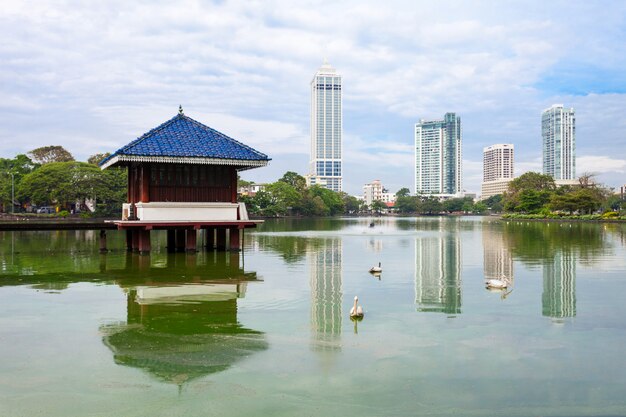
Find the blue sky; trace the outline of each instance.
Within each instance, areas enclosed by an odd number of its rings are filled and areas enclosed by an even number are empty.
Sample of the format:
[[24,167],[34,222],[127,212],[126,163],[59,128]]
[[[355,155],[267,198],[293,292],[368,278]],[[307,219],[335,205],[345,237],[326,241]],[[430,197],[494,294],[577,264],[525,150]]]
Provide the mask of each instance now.
[[483,2],[353,1],[338,2],[248,1],[237,2],[167,1],[91,1],[58,1],[5,2],[0,10],[0,132],[0,157],[10,157],[47,144],[62,145],[82,161],[96,152],[113,151],[173,116],[181,103],[187,115],[254,147],[274,158],[269,167],[244,172],[244,178],[258,182],[274,181],[286,171],[308,172],[310,80],[325,57],[344,77],[344,189],[356,195],[364,183],[378,178],[393,192],[404,186],[413,188],[413,125],[421,118],[439,118],[449,111],[461,115],[463,129],[464,189],[479,193],[482,171],[482,148],[495,143],[514,143],[516,148],[516,174],[541,169],[540,111],[558,102],[577,109],[577,173],[594,172],[603,183],[616,188],[626,182],[626,3],[622,1]]

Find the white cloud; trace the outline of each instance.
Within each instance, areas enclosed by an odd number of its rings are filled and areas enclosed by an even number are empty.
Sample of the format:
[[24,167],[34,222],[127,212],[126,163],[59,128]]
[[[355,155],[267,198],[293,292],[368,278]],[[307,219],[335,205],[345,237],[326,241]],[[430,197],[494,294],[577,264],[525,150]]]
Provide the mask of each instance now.
[[607,156],[592,156],[588,155],[586,156],[578,157],[576,161],[577,165],[577,174],[588,173],[594,173],[598,174],[611,173],[619,173],[623,174],[626,173],[626,159],[617,159]]
[[0,10],[0,36],[10,41],[0,44],[0,156],[11,156],[43,145],[61,144],[83,159],[95,151],[112,150],[173,116],[181,103],[189,115],[274,157],[273,166],[305,173],[309,149],[309,82],[324,56],[343,74],[346,180],[354,192],[373,177],[389,177],[389,184],[412,185],[412,125],[420,118],[440,118],[447,111],[457,111],[463,122],[466,190],[480,190],[479,166],[483,146],[505,142],[516,144],[516,172],[541,169],[540,110],[558,101],[577,109],[577,152],[579,165],[601,165],[586,155],[610,155],[615,161],[610,182],[625,170],[618,162],[626,157],[626,119],[622,117],[626,85],[612,92],[573,95],[541,82],[548,72],[558,73],[564,66],[587,72],[598,66],[618,74],[626,65],[626,43],[620,30],[626,6],[618,3],[604,9],[584,2],[571,2],[566,9],[555,3],[495,4],[491,2],[451,3],[410,2],[397,0],[348,2],[197,2],[80,2],[68,1],[10,2]]

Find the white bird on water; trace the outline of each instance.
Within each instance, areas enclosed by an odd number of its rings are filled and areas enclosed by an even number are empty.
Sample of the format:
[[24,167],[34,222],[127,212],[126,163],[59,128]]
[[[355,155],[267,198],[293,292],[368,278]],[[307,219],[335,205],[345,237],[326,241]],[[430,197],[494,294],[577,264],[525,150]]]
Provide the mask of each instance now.
[[370,268],[369,272],[372,273],[378,273],[382,272],[381,262],[379,262],[378,266],[374,266]]
[[351,310],[350,311],[350,317],[360,318],[364,316],[364,313],[362,307],[358,305],[358,296],[354,296],[354,304]]
[[496,279],[488,279],[486,282],[486,287],[489,289],[505,289],[509,286],[506,280]]

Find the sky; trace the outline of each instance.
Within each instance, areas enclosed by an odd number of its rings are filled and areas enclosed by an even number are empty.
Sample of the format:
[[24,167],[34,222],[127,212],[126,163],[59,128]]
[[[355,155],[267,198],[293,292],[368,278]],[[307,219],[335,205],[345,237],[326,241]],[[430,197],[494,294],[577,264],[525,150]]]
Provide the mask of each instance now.
[[0,1],[0,157],[10,158],[41,146],[62,145],[81,161],[96,153],[112,152],[176,115],[180,104],[186,115],[247,144],[273,158],[268,167],[242,172],[242,178],[259,183],[277,181],[287,170],[307,175],[310,147],[310,81],[325,59],[343,76],[343,156],[344,191],[361,195],[363,185],[378,178],[389,191],[414,187],[414,124],[421,119],[441,119],[446,112],[455,112],[461,117],[463,133],[463,189],[480,194],[483,147],[498,143],[515,144],[515,174],[541,170],[541,112],[555,103],[576,108],[576,174],[592,173],[607,186],[618,187],[626,183],[626,1],[383,1],[152,1]]

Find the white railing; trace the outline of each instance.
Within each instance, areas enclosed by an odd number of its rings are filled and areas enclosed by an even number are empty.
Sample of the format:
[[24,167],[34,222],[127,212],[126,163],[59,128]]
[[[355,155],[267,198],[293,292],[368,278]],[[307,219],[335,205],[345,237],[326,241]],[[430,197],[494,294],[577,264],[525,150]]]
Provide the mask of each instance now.
[[248,215],[244,203],[233,203],[223,202],[207,203],[193,202],[189,203],[179,202],[147,202],[149,203],[137,202],[132,209],[135,219],[131,218],[131,204],[127,203],[123,204],[123,209],[122,220],[159,221],[227,221],[248,220]]

